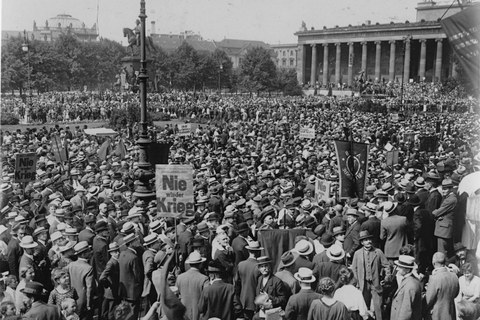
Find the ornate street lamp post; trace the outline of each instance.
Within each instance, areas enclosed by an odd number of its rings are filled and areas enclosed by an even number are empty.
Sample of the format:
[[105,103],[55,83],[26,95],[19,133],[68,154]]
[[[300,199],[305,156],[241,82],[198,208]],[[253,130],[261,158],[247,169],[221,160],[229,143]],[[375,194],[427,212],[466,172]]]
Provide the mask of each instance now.
[[30,57],[28,39],[26,34],[26,30],[24,30],[24,42],[22,45],[22,51],[26,53],[27,57],[27,83],[29,92],[29,96],[27,105],[25,109],[25,123],[28,123],[29,114],[31,105],[32,105],[32,99],[31,78]]
[[218,89],[220,95],[221,93],[221,74],[223,70],[223,65],[221,62],[219,66],[218,79]]
[[145,13],[145,0],[140,0],[140,14],[139,16],[141,24],[140,41],[140,72],[138,77],[140,97],[140,129],[139,138],[136,143],[139,147],[138,168],[135,172],[135,191],[133,195],[146,201],[155,198],[155,194],[150,185],[150,180],[156,175],[151,170],[151,166],[148,157],[148,149],[151,141],[148,134],[147,119],[147,82],[148,78],[146,66],[147,62],[146,60],[145,27],[146,14]]

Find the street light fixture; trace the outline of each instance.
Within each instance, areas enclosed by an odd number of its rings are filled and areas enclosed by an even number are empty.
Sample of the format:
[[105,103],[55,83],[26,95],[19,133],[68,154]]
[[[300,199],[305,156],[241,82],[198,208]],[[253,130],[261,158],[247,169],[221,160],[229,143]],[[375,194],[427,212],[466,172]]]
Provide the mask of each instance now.
[[138,168],[135,172],[135,188],[134,197],[147,201],[155,198],[155,194],[150,185],[150,180],[155,177],[155,173],[151,171],[151,166],[149,159],[148,151],[151,141],[148,134],[147,117],[147,83],[148,77],[147,73],[146,48],[146,41],[145,22],[146,18],[145,9],[145,0],[140,0],[140,12],[139,17],[141,22],[140,39],[140,72],[138,76],[140,99],[140,128],[139,139],[136,141],[139,147],[138,160]]
[[28,123],[29,114],[30,108],[32,104],[32,98],[31,77],[30,59],[29,46],[28,39],[27,37],[26,30],[24,30],[24,41],[22,44],[22,51],[26,53],[27,57],[27,81],[29,93],[29,96],[28,103],[25,109],[25,122]]
[[218,79],[218,89],[220,95],[221,93],[221,73],[223,69],[223,65],[221,62],[219,66]]
[[400,104],[401,102],[401,107],[403,110],[403,101],[404,87],[404,83],[405,65],[405,53],[407,44],[410,45],[411,35],[407,35],[407,36],[403,38],[403,50],[402,65],[402,69],[401,88],[400,95],[401,99]]

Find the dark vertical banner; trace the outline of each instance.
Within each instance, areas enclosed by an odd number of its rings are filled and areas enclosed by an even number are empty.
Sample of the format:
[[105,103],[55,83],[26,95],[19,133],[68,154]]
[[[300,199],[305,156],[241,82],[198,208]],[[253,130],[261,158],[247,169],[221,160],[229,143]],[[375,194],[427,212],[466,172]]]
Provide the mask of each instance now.
[[162,143],[152,142],[150,144],[148,152],[149,152],[149,162],[150,162],[153,167],[157,164],[168,164],[170,145],[171,144],[166,143]]
[[334,141],[335,145],[339,175],[339,198],[363,198],[368,176],[368,165],[369,145],[367,144],[336,140]]
[[479,88],[480,80],[480,18],[480,4],[467,6],[464,10],[440,21],[442,27],[448,38],[450,44],[459,59],[459,61],[470,80],[475,86],[475,88]]
[[431,136],[423,136],[419,137],[420,144],[419,145],[419,149],[420,151],[431,152],[435,152],[437,148],[438,140],[437,136],[433,135]]

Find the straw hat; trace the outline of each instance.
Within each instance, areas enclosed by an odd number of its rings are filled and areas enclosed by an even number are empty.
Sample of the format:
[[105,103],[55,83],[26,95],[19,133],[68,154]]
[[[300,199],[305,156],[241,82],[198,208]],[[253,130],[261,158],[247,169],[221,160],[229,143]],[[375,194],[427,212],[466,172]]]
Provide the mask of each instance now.
[[298,272],[294,274],[294,278],[300,282],[307,283],[312,283],[316,281],[316,279],[314,275],[312,269],[302,267],[298,269]]

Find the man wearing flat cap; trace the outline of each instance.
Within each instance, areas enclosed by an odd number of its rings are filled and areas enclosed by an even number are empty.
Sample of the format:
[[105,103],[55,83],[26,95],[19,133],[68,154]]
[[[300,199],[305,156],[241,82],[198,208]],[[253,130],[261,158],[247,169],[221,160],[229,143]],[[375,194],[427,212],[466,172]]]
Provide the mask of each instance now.
[[42,284],[34,281],[31,281],[26,284],[24,289],[22,289],[23,293],[29,301],[26,303],[32,306],[30,308],[22,318],[28,319],[45,320],[58,320],[62,319],[61,315],[58,308],[54,305],[46,304],[43,300],[44,288]]

